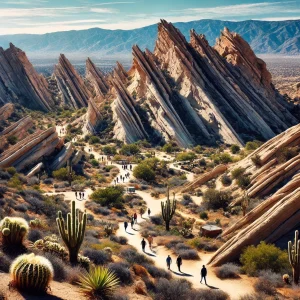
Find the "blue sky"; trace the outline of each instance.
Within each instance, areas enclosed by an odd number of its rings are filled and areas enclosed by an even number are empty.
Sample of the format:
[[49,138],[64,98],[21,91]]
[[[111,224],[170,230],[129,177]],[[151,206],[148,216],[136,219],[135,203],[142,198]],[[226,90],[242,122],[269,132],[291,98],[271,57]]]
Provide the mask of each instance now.
[[58,31],[86,29],[93,27],[98,27],[108,29],[131,29],[145,26],[156,23],[163,18],[172,22],[184,22],[202,19],[216,19],[237,21],[250,19],[265,20],[277,20],[300,19],[300,0],[262,0],[258,1],[252,0],[245,0],[241,1],[233,0],[144,0],[75,0],[0,0],[0,34],[33,33],[44,33]]

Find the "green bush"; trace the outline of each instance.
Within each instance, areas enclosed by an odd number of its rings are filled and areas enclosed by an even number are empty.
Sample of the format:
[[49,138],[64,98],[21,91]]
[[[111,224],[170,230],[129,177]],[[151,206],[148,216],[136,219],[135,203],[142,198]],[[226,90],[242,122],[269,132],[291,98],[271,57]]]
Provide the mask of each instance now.
[[281,149],[277,152],[279,162],[285,162],[291,159],[297,155],[298,155],[298,147],[291,147],[289,148],[285,147]]
[[16,173],[8,182],[8,187],[14,188],[20,190],[22,189],[22,183],[19,178],[18,174]]
[[89,140],[89,143],[92,144],[96,144],[100,142],[100,138],[96,136],[91,136]]
[[11,175],[15,175],[17,172],[15,168],[13,167],[9,167],[5,170]]
[[219,209],[221,208],[226,209],[231,199],[231,195],[229,192],[219,191],[215,189],[210,188],[204,193],[203,198],[204,202],[207,204],[209,209],[213,209],[214,210]]
[[201,146],[199,145],[195,146],[193,149],[197,154],[201,154],[203,150]]
[[245,169],[240,167],[238,168],[237,168],[231,171],[231,175],[233,179],[237,179],[238,178],[244,174],[245,170]]
[[193,152],[181,152],[183,153],[179,153],[176,157],[176,160],[179,161],[191,161],[195,159],[196,159],[197,155]]
[[234,145],[231,145],[230,149],[232,154],[235,154],[239,152],[240,151],[240,147],[238,145],[232,144]]
[[246,143],[245,149],[249,151],[251,151],[255,150],[260,147],[263,143],[259,141],[255,140],[254,141],[250,141]]
[[168,143],[166,144],[162,147],[162,151],[166,152],[167,153],[171,153],[175,151],[175,149],[172,144]]
[[222,174],[221,181],[224,186],[227,186],[231,185],[232,181],[232,179],[226,174],[224,174],[223,176]]
[[68,173],[67,168],[60,168],[60,169],[53,171],[52,174],[53,177],[58,180],[68,180]]
[[246,248],[240,257],[240,261],[242,264],[242,270],[248,274],[248,275],[253,276],[257,275],[260,271],[265,270],[270,270],[276,273],[284,273],[289,268],[289,264],[288,255],[286,251],[284,251],[272,244],[267,244],[263,242],[256,246],[256,247],[252,245]]
[[200,213],[200,218],[204,220],[207,220],[208,219],[208,215],[207,212],[204,211]]
[[211,156],[211,158],[214,162],[216,164],[221,164],[219,163],[226,164],[232,162],[233,160],[232,156],[228,153],[222,153],[220,154],[215,154]]
[[139,164],[134,168],[133,173],[134,177],[147,181],[153,181],[155,178],[155,172],[145,163],[143,162]]
[[116,147],[110,146],[105,146],[101,148],[103,149],[102,150],[105,155],[115,155],[117,151],[116,152]]
[[139,153],[140,151],[139,147],[137,146],[139,145],[133,144],[127,144],[123,145],[120,151],[120,154],[128,156],[134,155]]
[[91,194],[91,199],[97,203],[101,204],[103,206],[107,206],[119,208],[122,208],[123,196],[124,189],[120,186],[111,186],[113,187],[108,187],[104,189],[98,189]]
[[16,136],[12,135],[12,136],[7,137],[7,140],[10,145],[15,145],[17,143],[18,139]]
[[251,181],[250,177],[245,175],[242,175],[238,177],[236,181],[237,181],[238,186],[243,189],[245,189],[250,185]]
[[257,153],[256,155],[252,156],[251,159],[252,161],[256,167],[260,167],[262,164],[260,157]]
[[95,159],[93,159],[92,158],[91,163],[94,167],[98,167],[99,166],[99,162]]

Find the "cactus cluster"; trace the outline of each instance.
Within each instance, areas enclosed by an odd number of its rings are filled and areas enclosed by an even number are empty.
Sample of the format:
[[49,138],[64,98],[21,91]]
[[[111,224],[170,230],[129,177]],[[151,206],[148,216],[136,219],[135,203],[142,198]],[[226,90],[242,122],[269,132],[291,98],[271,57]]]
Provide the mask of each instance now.
[[293,280],[295,284],[298,284],[299,282],[300,270],[300,247],[299,232],[297,229],[295,232],[295,237],[294,242],[293,244],[290,240],[288,243],[288,249],[289,261],[292,267],[293,273]]
[[23,218],[13,217],[5,217],[0,223],[0,230],[2,234],[2,241],[4,246],[9,246],[18,247],[22,246],[23,242],[24,239],[28,232],[28,228],[29,228],[28,224]]
[[61,237],[69,251],[69,261],[73,264],[78,262],[78,255],[81,244],[82,244],[85,232],[87,219],[87,214],[84,212],[83,214],[80,210],[76,210],[75,205],[75,201],[72,201],[71,206],[71,213],[67,213],[67,224],[65,224],[65,220],[63,219],[61,210],[58,213],[58,217],[56,220],[57,224]]
[[67,257],[68,253],[65,247],[61,246],[60,244],[56,242],[46,241],[42,239],[39,240],[38,240],[34,243],[34,247],[43,251],[46,252],[53,254],[61,258],[61,259],[65,259]]
[[33,253],[29,254],[30,255],[25,254],[18,257],[14,260],[10,268],[10,273],[12,277],[12,285],[21,290],[29,292],[37,293],[46,292],[50,282],[53,277],[53,269],[52,265],[49,260],[41,256],[37,256]]
[[109,237],[113,232],[113,225],[109,223],[107,223],[104,227],[104,231],[107,237]]
[[44,227],[44,223],[39,219],[36,218],[36,219],[30,221],[29,224],[31,228],[42,228]]
[[173,193],[174,199],[173,197],[173,201],[170,200],[169,195],[169,188],[168,186],[167,193],[167,199],[165,202],[161,202],[161,209],[163,220],[165,221],[166,229],[168,232],[170,229],[170,222],[175,213],[177,201],[175,199],[175,193]]

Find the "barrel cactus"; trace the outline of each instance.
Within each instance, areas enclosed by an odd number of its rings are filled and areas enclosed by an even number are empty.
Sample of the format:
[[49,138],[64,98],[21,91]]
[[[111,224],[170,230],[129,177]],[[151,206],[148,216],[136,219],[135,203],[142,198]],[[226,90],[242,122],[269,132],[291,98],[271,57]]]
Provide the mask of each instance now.
[[3,245],[6,246],[10,246],[17,247],[22,246],[23,242],[24,239],[28,232],[29,227],[27,222],[22,218],[14,217],[5,217],[0,223],[0,232],[2,233],[2,237]]
[[24,291],[34,293],[41,293],[46,292],[50,282],[53,277],[53,269],[52,265],[49,260],[44,257],[40,256],[36,256],[32,253],[30,254],[25,254],[18,257],[12,262],[10,269],[10,273],[12,277],[12,280],[11,284],[17,288]]

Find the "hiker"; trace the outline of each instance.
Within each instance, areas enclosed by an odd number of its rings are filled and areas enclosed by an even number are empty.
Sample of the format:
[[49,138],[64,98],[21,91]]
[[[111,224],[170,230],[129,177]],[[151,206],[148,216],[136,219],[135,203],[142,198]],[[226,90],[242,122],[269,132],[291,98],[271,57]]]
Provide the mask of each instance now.
[[178,267],[178,271],[181,272],[180,268],[182,264],[182,259],[180,255],[178,255],[176,262],[176,263]]
[[201,279],[200,283],[202,283],[203,278],[204,280],[206,285],[207,285],[206,278],[207,274],[207,270],[205,266],[204,264],[201,270]]
[[125,179],[123,176],[123,184]]
[[136,225],[137,223],[137,215],[138,214],[134,213],[134,218]]
[[81,200],[81,192],[79,192],[79,197]]
[[129,222],[125,221],[124,224],[125,231],[127,231],[128,223]]
[[133,230],[134,222],[134,218],[132,218],[131,223],[131,227]]
[[171,267],[172,260],[169,254],[166,260],[167,265],[168,269],[169,271],[170,269],[170,265]]
[[144,239],[144,237],[141,243],[143,252],[145,252],[146,242]]
[[76,200],[78,195],[77,192],[77,190],[75,193]]
[[149,207],[148,210],[148,217],[150,217],[151,211]]
[[82,197],[84,200],[84,192],[82,192]]
[[118,184],[118,177],[116,179]]
[[132,165],[130,165],[130,170],[132,170]]
[[152,249],[153,239],[153,238],[150,234],[147,239],[149,244],[149,248]]

